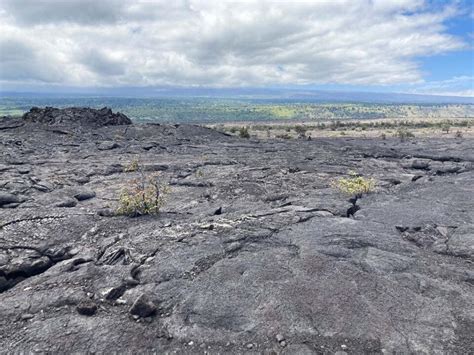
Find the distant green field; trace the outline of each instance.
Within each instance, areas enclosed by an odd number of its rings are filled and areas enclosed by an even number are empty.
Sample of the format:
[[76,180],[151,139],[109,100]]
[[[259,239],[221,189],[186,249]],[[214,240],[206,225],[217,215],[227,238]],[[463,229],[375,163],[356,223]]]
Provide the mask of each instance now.
[[113,97],[53,98],[26,98],[20,97],[9,98],[1,97],[0,102],[0,116],[9,115],[20,115],[34,106],[42,107],[47,106],[61,107],[76,106],[85,106],[99,108],[106,106],[110,107],[115,111],[121,111],[136,121],[185,122],[206,123],[240,121],[295,120],[306,120],[310,121],[388,118],[474,118],[474,105],[468,104],[432,104],[428,105],[408,104],[375,104],[353,103],[317,103],[276,100],[258,100],[191,98],[123,98]]
[[12,108],[0,108],[0,116],[18,116],[23,114],[24,112],[23,110]]

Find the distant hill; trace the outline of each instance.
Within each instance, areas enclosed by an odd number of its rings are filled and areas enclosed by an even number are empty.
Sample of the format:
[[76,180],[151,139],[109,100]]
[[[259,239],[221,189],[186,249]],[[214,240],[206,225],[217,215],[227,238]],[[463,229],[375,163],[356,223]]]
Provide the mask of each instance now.
[[193,96],[153,97],[144,98],[140,97],[79,96],[71,95],[56,96],[52,95],[0,97],[0,116],[4,115],[17,116],[29,111],[32,107],[89,107],[99,109],[106,106],[125,114],[134,120],[165,122],[209,123],[242,121],[299,120],[319,121],[326,120],[404,118],[408,119],[423,118],[441,119],[446,118],[474,118],[474,104],[456,103],[382,103],[344,100],[343,102],[332,101],[327,97],[316,100],[312,98],[296,98],[243,96],[230,98],[224,97],[197,97]]
[[396,93],[373,92],[333,91],[321,90],[295,89],[263,88],[163,88],[142,87],[138,88],[123,88],[89,89],[66,88],[61,90],[40,92],[0,92],[0,97],[50,98],[59,97],[63,98],[86,97],[124,97],[147,98],[215,98],[267,100],[278,101],[312,102],[317,103],[321,102],[354,103],[401,104],[474,104],[474,97],[443,96]]

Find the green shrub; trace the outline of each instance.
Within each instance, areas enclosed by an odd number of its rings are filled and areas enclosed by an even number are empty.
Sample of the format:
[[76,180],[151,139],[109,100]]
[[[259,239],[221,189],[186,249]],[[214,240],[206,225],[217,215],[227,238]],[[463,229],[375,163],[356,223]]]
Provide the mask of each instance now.
[[249,132],[248,127],[241,127],[239,131],[239,136],[242,138],[250,138],[250,136]]
[[396,133],[396,136],[403,142],[409,139],[409,138],[413,138],[415,137],[413,133],[405,128],[399,128]]
[[340,121],[332,121],[330,125],[331,130],[333,130],[333,131],[338,129],[341,125]]
[[350,196],[360,196],[367,193],[371,192],[375,189],[376,181],[372,178],[365,178],[361,176],[355,172],[351,171],[348,178],[341,178],[337,180],[332,183],[332,187],[335,188],[344,194]]
[[128,187],[124,188],[121,192],[119,198],[119,205],[116,211],[117,215],[125,215],[135,217],[142,215],[157,214],[164,204],[166,196],[169,192],[169,186],[158,179],[158,174],[152,174],[148,176],[144,175],[140,168],[137,168],[140,170],[141,176],[137,179],[131,181]]
[[125,168],[125,172],[134,172],[138,170],[139,168],[139,163],[138,159],[133,159]]
[[295,129],[294,127],[296,133],[299,134],[299,135],[304,137],[307,131],[307,127],[306,127],[302,125],[297,125],[296,127],[295,125]]
[[204,175],[203,171],[201,169],[197,169],[195,173],[196,177],[198,178],[202,178]]

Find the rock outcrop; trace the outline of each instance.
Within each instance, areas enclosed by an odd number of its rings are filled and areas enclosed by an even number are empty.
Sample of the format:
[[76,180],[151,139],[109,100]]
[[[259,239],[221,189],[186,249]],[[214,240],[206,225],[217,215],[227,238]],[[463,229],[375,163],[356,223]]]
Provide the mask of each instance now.
[[75,125],[97,127],[117,125],[127,125],[131,124],[131,120],[121,112],[113,113],[111,109],[106,107],[101,109],[83,108],[76,107],[61,109],[50,107],[43,108],[33,107],[31,110],[23,115],[23,120],[51,125]]
[[[403,143],[398,140],[336,138],[305,141],[239,139],[199,126],[151,124],[118,126],[129,121],[97,110],[33,110],[20,123],[0,118],[0,141],[2,152],[0,190],[0,353],[36,352],[51,353],[123,352],[192,353],[373,354],[468,354],[473,352],[474,308],[473,302],[474,220],[474,143],[472,139],[419,139]],[[145,174],[156,174],[172,188],[165,205],[159,215],[133,218],[114,215],[120,191],[140,176],[134,161]],[[377,191],[350,201],[333,188],[330,182],[352,170],[377,179]],[[67,128],[80,122],[81,130]]]

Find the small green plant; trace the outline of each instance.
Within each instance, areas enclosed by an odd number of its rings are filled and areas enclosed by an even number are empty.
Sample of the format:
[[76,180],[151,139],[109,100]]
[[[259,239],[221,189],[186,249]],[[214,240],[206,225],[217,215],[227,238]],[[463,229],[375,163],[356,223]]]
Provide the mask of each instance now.
[[445,122],[447,123],[443,123],[441,126],[441,130],[447,134],[449,133],[451,127],[449,123]]
[[402,142],[406,141],[410,138],[414,138],[415,137],[413,133],[405,128],[401,128],[397,130],[396,135]]
[[335,131],[336,130],[340,127],[341,127],[341,122],[338,120],[334,121],[332,121],[330,125],[331,130]]
[[125,172],[134,172],[138,170],[139,168],[139,163],[138,159],[133,159],[125,168]]
[[232,133],[236,133],[237,129],[237,128],[233,126],[230,128],[230,132]]
[[168,185],[161,182],[156,174],[154,174],[146,177],[141,175],[141,178],[132,181],[128,187],[123,189],[119,197],[119,206],[116,212],[120,215],[125,215],[135,217],[142,215],[157,214],[163,206],[165,202],[165,198],[169,191]]
[[122,190],[119,196],[119,205],[116,211],[117,215],[127,215],[133,217],[150,214],[157,214],[163,206],[165,202],[165,198],[169,191],[168,185],[159,180],[159,174],[155,173],[156,174],[145,175],[138,159],[134,159],[126,168],[125,171],[132,172],[138,172],[138,178],[131,181],[126,188]]
[[292,136],[288,135],[290,134],[284,133],[286,134],[282,134],[276,135],[276,138],[285,139],[292,139]]
[[250,138],[250,136],[249,132],[248,127],[241,127],[239,131],[239,136],[242,138]]
[[462,138],[463,136],[463,135],[462,131],[458,130],[457,130],[455,134],[455,137],[458,138]]
[[349,178],[341,178],[337,180],[332,183],[332,187],[335,188],[344,194],[350,196],[360,196],[367,193],[371,192],[375,189],[376,181],[372,178],[365,178],[353,171],[349,171]]
[[306,135],[306,131],[307,133],[308,128],[302,125],[298,125],[294,127],[295,131],[299,136],[299,137],[304,138]]
[[197,169],[195,173],[196,177],[198,178],[202,178],[204,175],[203,171],[201,169]]

